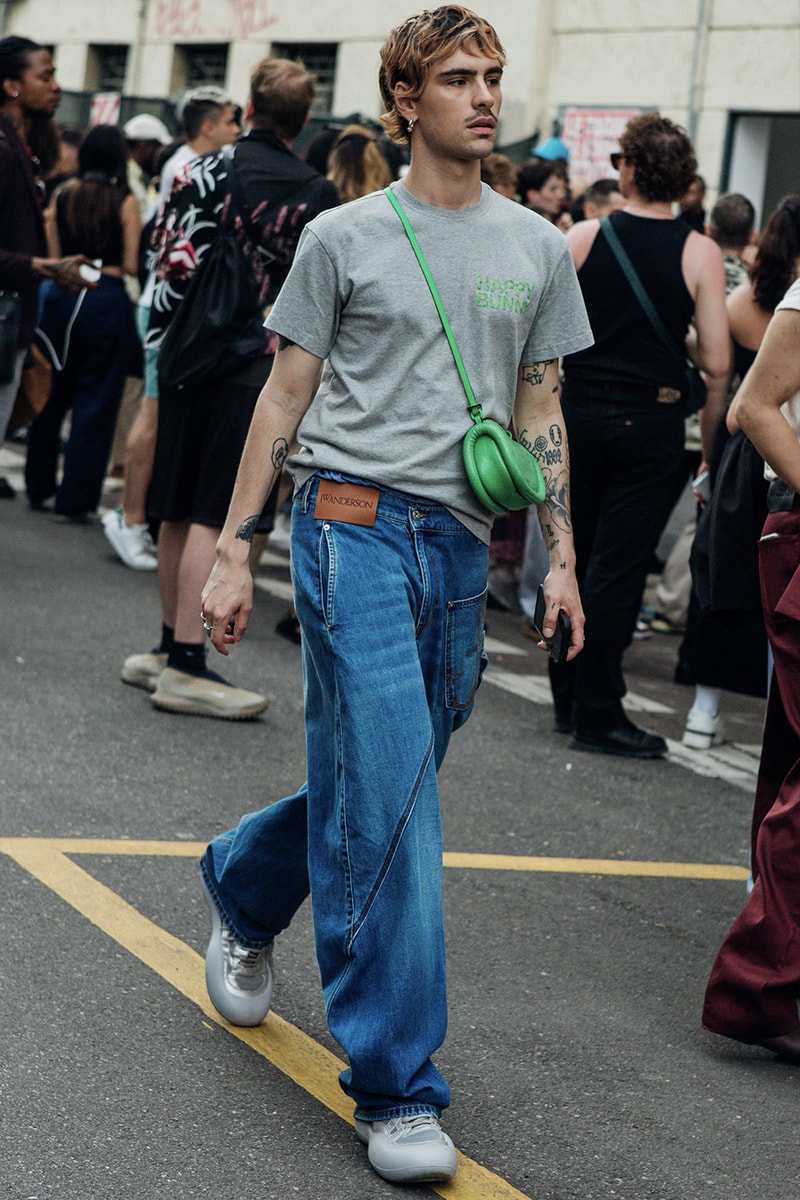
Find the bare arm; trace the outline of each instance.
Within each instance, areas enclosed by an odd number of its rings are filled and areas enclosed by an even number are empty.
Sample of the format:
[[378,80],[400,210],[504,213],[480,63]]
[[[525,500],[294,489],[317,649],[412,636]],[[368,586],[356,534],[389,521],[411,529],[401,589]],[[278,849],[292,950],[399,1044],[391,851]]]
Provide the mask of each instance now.
[[299,347],[281,339],[271,374],[258,399],[245,445],[227,518],[217,544],[217,560],[202,594],[202,609],[207,623],[213,626],[211,641],[220,654],[228,654],[228,644],[240,641],[248,625],[253,605],[253,583],[249,565],[249,554],[258,518],[269,494],[280,474],[301,420],[317,391],[322,361]]
[[138,254],[141,235],[141,216],[139,204],[134,195],[130,194],[123,200],[120,211],[123,239],[122,269],[125,274],[136,277],[138,273]]
[[800,493],[800,442],[780,410],[781,406],[800,390],[800,311],[784,309],[773,316],[755,360],[746,375],[731,405],[731,414],[778,476]]
[[559,610],[563,609],[570,618],[572,633],[568,659],[574,658],[583,646],[584,617],[575,575],[575,558],[569,504],[569,454],[559,392],[558,363],[551,362],[522,364],[519,368],[514,413],[514,422],[517,438],[538,460],[546,483],[546,497],[539,507],[539,516],[550,561],[550,569],[544,583],[546,610],[543,632],[546,638],[553,635]]
[[699,417],[704,462],[709,462],[717,430],[724,415],[730,374],[731,351],[728,318],[726,310],[725,275],[722,255],[716,243],[700,234],[692,233],[685,243],[682,265],[684,276],[695,303],[694,325],[687,340],[687,351],[692,361],[703,373],[707,387],[707,399]]
[[59,191],[58,188],[51,198],[50,202],[44,214],[44,221],[48,253],[53,258],[61,258],[61,247],[57,224],[57,215],[56,204]]

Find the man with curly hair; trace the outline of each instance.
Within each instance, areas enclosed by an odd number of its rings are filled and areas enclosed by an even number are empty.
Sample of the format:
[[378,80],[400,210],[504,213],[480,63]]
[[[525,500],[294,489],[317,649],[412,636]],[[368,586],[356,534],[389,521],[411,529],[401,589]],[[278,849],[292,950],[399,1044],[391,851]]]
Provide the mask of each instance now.
[[[620,138],[620,152],[611,156],[626,205],[609,216],[610,231],[596,219],[576,223],[567,236],[595,338],[592,348],[565,357],[563,405],[573,467],[572,507],[578,576],[586,618],[586,645],[575,663],[550,665],[557,731],[572,734],[575,748],[635,758],[656,758],[667,752],[664,738],[636,727],[624,713],[622,657],[632,637],[649,566],[677,494],[684,465],[686,353],[705,374],[709,395],[701,420],[705,459],[725,405],[729,355],[724,266],[719,246],[674,217],[673,206],[686,191],[696,171],[696,158],[686,132],[656,112],[632,118]],[[669,345],[656,333],[609,243],[615,233],[669,335]]]
[[[379,190],[312,220],[267,324],[280,338],[273,372],[258,401],[214,568],[203,595],[204,620],[214,646],[224,654],[246,630],[254,595],[247,557],[253,529],[295,437],[302,448],[287,461],[296,486],[291,527],[295,603],[302,629],[308,781],[293,795],[249,816],[210,843],[201,866],[213,923],[205,973],[212,1002],[235,1025],[256,1025],[271,1007],[271,944],[311,891],[317,953],[329,1028],[349,1059],[340,1084],[354,1103],[356,1132],[376,1173],[395,1183],[447,1180],[456,1172],[456,1150],[438,1122],[451,1094],[432,1058],[444,1039],[447,1017],[442,899],[442,838],[437,775],[451,736],[469,717],[482,671],[491,514],[470,489],[461,444],[471,424],[463,388],[423,273],[389,197]],[[494,149],[505,55],[490,24],[457,4],[413,16],[392,32],[382,50],[381,89],[390,137],[412,147],[409,173],[391,189],[415,230],[484,412],[507,427],[513,412],[518,439],[540,457],[547,490],[540,512],[552,530],[544,634],[552,636],[560,607],[572,620],[571,658],[581,649],[583,619],[575,581],[569,510],[568,461],[558,394],[557,358],[590,344],[591,336],[566,241],[552,225],[480,183],[480,163]]]

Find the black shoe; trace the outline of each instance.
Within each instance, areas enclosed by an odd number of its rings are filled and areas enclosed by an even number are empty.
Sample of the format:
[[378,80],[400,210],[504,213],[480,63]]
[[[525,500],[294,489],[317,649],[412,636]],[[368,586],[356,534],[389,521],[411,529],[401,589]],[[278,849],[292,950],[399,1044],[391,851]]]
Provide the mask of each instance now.
[[666,741],[659,735],[653,734],[637,727],[626,718],[616,726],[608,730],[596,730],[577,727],[571,745],[577,749],[632,758],[661,758],[667,751]]
[[16,491],[5,477],[0,477],[0,499],[14,499],[16,496]]
[[275,632],[296,644],[301,644],[302,640],[300,622],[292,607],[283,619],[282,619],[275,625]]

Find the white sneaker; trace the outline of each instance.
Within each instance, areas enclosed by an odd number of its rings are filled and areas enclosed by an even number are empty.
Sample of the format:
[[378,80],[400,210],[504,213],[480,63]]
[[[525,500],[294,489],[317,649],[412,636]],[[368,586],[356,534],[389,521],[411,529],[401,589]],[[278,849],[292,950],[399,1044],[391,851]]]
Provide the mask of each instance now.
[[153,692],[157,685],[158,681],[168,662],[168,654],[154,651],[150,653],[130,655],[125,659],[121,672],[121,679],[125,683],[142,688],[149,692]]
[[173,712],[226,719],[248,719],[256,716],[267,708],[269,702],[266,696],[230,685],[214,672],[207,670],[201,676],[166,667],[159,677],[151,698],[155,708]]
[[122,508],[117,508],[108,511],[102,518],[102,524],[106,537],[117,555],[126,566],[138,570],[157,570],[157,551],[147,525],[129,525],[125,523]]
[[457,1171],[457,1158],[455,1149],[450,1137],[441,1130],[438,1119],[433,1114],[418,1114],[371,1122],[355,1119],[355,1131],[360,1141],[367,1145],[370,1164],[378,1175],[390,1182],[399,1183],[431,1182],[449,1180]]
[[682,744],[688,748],[699,750],[709,750],[712,746],[721,744],[724,740],[723,720],[720,713],[712,714],[693,707],[687,715],[686,725],[682,739]]

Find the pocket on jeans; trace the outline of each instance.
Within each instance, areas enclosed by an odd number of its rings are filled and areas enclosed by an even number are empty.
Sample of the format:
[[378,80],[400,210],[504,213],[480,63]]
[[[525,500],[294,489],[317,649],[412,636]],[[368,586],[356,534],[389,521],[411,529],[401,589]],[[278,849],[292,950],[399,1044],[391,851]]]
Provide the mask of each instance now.
[[461,712],[471,708],[486,662],[484,651],[484,625],[488,590],[484,590],[480,595],[460,601],[449,601],[447,605],[446,672],[446,704],[449,710]]

